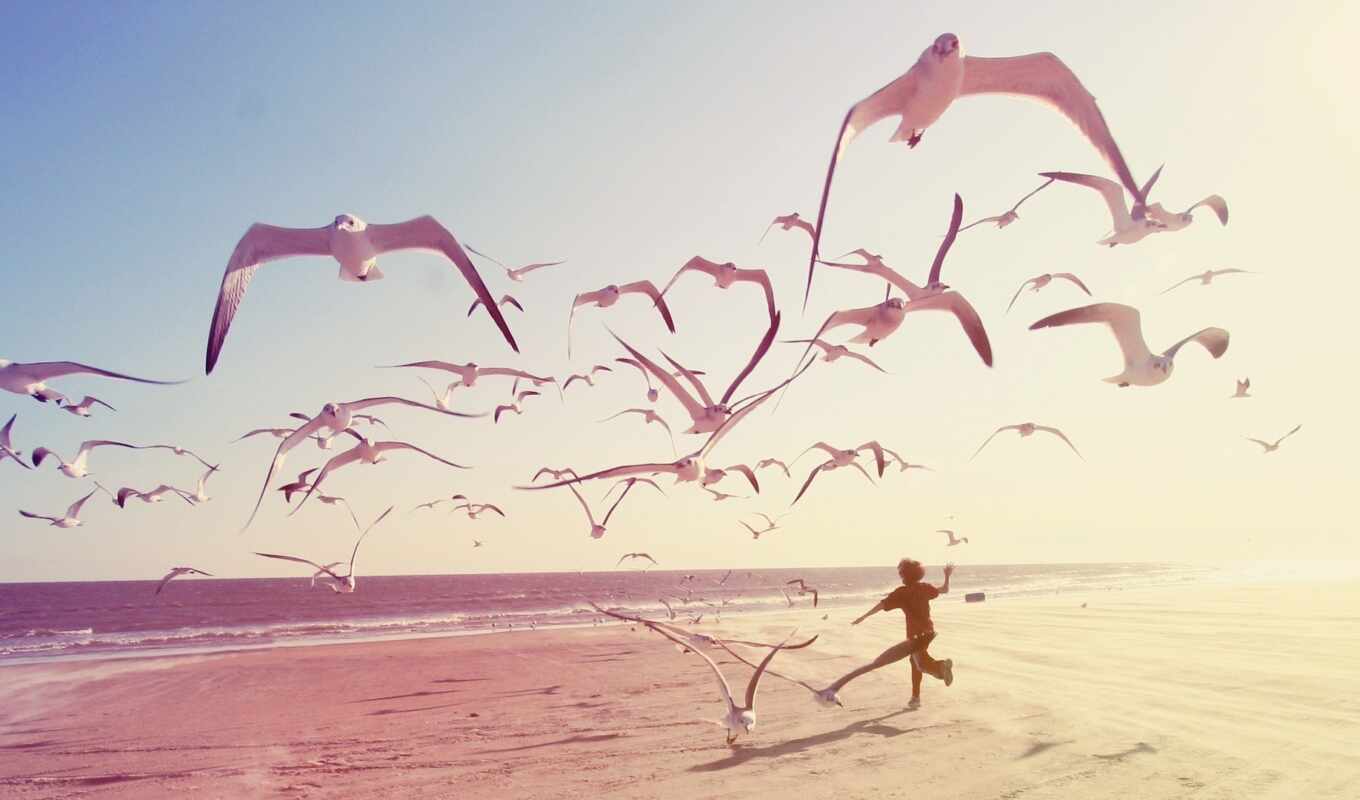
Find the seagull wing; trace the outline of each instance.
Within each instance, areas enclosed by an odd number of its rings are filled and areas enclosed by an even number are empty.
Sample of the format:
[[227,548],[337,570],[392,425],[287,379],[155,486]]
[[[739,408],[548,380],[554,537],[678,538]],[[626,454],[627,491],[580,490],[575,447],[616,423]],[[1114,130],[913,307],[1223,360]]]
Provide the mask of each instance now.
[[990,367],[993,363],[993,356],[989,339],[980,316],[972,305],[960,294],[954,291],[948,291],[907,302],[905,306],[906,312],[929,310],[939,310],[951,312],[957,319],[983,363]]
[[446,256],[459,271],[485,307],[507,342],[515,352],[520,352],[518,346],[503,315],[472,261],[452,233],[433,217],[427,215],[403,222],[385,225],[375,224],[369,225],[367,230],[370,241],[379,253],[404,249],[424,249],[439,252]]
[[1132,217],[1125,199],[1123,188],[1118,183],[1102,177],[1077,173],[1059,172],[1046,172],[1039,175],[1087,187],[1096,190],[1103,198],[1111,215],[1112,223],[1116,229],[1126,227],[1132,223]]
[[1301,424],[1297,425],[1290,431],[1279,439],[1276,443],[1277,446],[1285,440],[1296,433],[1301,429]]
[[675,473],[679,470],[673,462],[664,463],[649,463],[629,465],[624,465],[595,472],[565,480],[559,480],[549,484],[526,486],[516,486],[515,488],[523,490],[534,490],[549,489],[596,479],[619,478],[645,474],[651,474],[663,472]]
[[326,574],[338,581],[343,581],[343,578],[328,568],[304,558],[286,555],[257,552],[254,553],[259,556],[273,559],[282,560],[305,564],[310,566],[321,572]]
[[71,374],[84,373],[104,377],[158,385],[172,385],[181,383],[185,381],[163,381],[140,378],[70,361],[59,362],[39,362],[11,365],[22,369],[23,374],[30,376],[38,381],[44,381]]
[[640,353],[611,331],[611,335],[625,348],[636,361],[644,367],[666,387],[686,409],[692,418],[698,419],[705,412],[705,407],[699,404],[679,383],[671,374]]
[[1174,358],[1179,349],[1187,343],[1194,342],[1202,346],[1216,359],[1220,358],[1227,350],[1229,343],[1229,331],[1216,327],[1208,327],[1176,343],[1166,350],[1163,355],[1168,358]]
[[1214,194],[1205,198],[1189,208],[1185,213],[1190,213],[1200,206],[1206,206],[1212,209],[1217,216],[1223,226],[1228,223],[1229,214],[1226,202],[1220,195]]
[[382,405],[393,404],[398,404],[430,411],[444,415],[467,418],[484,417],[485,414],[466,413],[440,409],[435,406],[395,396],[381,396],[364,399],[343,404],[351,413]]
[[770,326],[748,362],[742,370],[734,379],[722,396],[721,403],[727,404],[737,389],[763,358],[769,350],[777,334],[781,321],[781,314],[777,312],[772,312]]
[[663,297],[680,277],[685,273],[689,271],[701,272],[707,274],[717,280],[719,276],[720,265],[702,257],[696,255],[683,264],[662,289],[660,293]]
[[685,649],[698,655],[708,664],[718,681],[720,690],[729,708],[737,708],[728,683],[715,662],[705,653],[696,647],[693,642],[685,641],[654,623],[644,620],[639,620],[647,627]]
[[790,505],[791,506],[797,503],[806,492],[817,475],[824,470],[825,463],[817,466],[813,469]]
[[1133,178],[1122,154],[1095,100],[1071,70],[1053,53],[1042,52],[1012,57],[994,58],[967,56],[963,57],[964,75],[959,96],[1000,93],[1026,96],[1043,102],[1061,113],[1077,126],[1109,165],[1119,180],[1141,204],[1145,199],[1138,184]]
[[759,484],[756,476],[753,470],[748,466],[744,464],[737,464],[725,468],[725,471],[736,471],[745,476],[757,494],[760,492]]
[[[525,265],[511,271],[519,275],[525,275],[532,271],[539,269],[566,263],[565,260],[558,260],[547,262],[536,262]],[[518,309],[518,303],[515,303]]]
[[1060,430],[1056,428],[1047,426],[1036,425],[1035,430],[1042,431],[1049,433],[1058,437],[1064,441],[1074,453],[1084,460],[1079,451],[1066,435]]
[[[1016,212],[1023,203],[1053,183],[1055,179],[1049,178],[1047,181],[1021,198],[1011,209],[1011,212]],[[1151,185],[1144,188],[1143,192],[1144,198]]]
[[68,518],[78,518],[80,512],[83,506],[99,489],[96,488],[69,506],[65,515]]
[[768,314],[772,320],[776,314],[775,301],[771,281],[765,269],[738,269],[734,280],[738,282],[749,282],[757,284],[763,289],[767,303]]
[[1024,290],[1034,283],[1034,279],[1029,279],[1022,283],[1020,287],[1017,290],[1007,307],[1006,312],[1009,312],[1018,298]]
[[470,467],[449,461],[410,443],[398,441],[383,441],[375,444],[374,449],[380,453],[390,452],[400,450],[410,450],[421,454],[431,459],[451,467],[461,469],[470,469]]
[[696,372],[688,369],[669,356],[665,351],[661,351],[663,356],[679,375],[692,385],[705,406],[713,406],[714,402],[706,387]]
[[603,526],[607,526],[610,518],[620,504],[633,487],[637,481],[636,479],[631,479],[626,482],[623,490],[608,511],[600,524]]
[[1072,273],[1062,272],[1064,273],[1054,273],[1052,277],[1066,280],[1074,284],[1090,297],[1092,294],[1089,289],[1079,277]]
[[469,244],[464,244],[463,246],[467,251],[480,257],[488,260],[507,270],[511,270],[509,267],[499,260],[476,249]]
[[1006,430],[1018,429],[1018,426],[1012,425],[1004,426],[997,429],[990,435],[989,435],[969,459],[970,461],[976,457],[990,442],[997,435]]
[[762,660],[748,683],[745,696],[745,709],[753,710],[757,691],[760,680],[773,658],[785,645],[781,643],[771,649]]
[[1126,365],[1144,362],[1152,356],[1142,334],[1140,312],[1136,309],[1126,305],[1114,303],[1098,303],[1053,314],[1032,324],[1030,330],[1076,324],[1099,323],[1107,325],[1112,332],[1124,356]]
[[[596,524],[593,514],[587,502],[577,489],[573,483],[567,481],[566,485],[582,506],[593,529]],[[631,484],[626,487],[623,494],[627,494],[627,488],[630,488]]]
[[927,285],[938,285],[944,260],[952,246],[957,236],[962,217],[963,209],[961,197],[956,193],[954,197],[953,209],[950,224],[946,234],[937,251],[927,281]]
[[862,452],[863,450],[868,449],[874,454],[878,476],[882,478],[886,465],[884,449],[877,441],[869,441],[856,448],[856,453]]
[[320,486],[331,472],[358,461],[361,457],[360,448],[357,446],[345,452],[337,455],[328,460],[307,490],[307,492],[294,510],[289,515],[296,514],[312,495]]
[[676,329],[671,312],[662,295],[651,281],[644,280],[618,286],[620,294],[635,293],[645,294],[652,299],[668,329],[671,333],[675,333]]
[[864,264],[857,264],[833,261],[818,261],[823,265],[834,268],[866,274],[881,278],[899,289],[909,296],[920,293],[920,288],[895,270],[875,258]]
[[237,243],[224,272],[209,332],[204,372],[211,373],[219,357],[233,319],[241,303],[256,270],[266,262],[296,255],[330,255],[330,226],[306,229],[287,228],[258,223],[251,226]]
[[1177,288],[1193,281],[1200,280],[1202,275],[1197,274],[1176,283],[1159,293],[1160,295],[1164,295]]
[[376,518],[359,536],[353,548],[348,567],[348,576],[353,577],[355,573],[355,566],[358,548],[366,536],[394,510],[396,506],[389,506],[389,508]]

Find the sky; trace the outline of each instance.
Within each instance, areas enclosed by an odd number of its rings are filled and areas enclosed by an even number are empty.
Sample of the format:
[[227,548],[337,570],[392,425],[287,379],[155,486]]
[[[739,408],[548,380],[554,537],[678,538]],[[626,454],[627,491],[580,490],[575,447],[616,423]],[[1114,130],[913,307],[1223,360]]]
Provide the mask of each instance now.
[[[68,395],[94,394],[119,409],[83,420],[17,395],[0,394],[0,415],[16,414],[15,447],[71,453],[84,438],[181,444],[222,465],[203,506],[90,503],[81,528],[60,531],[5,510],[0,521],[0,581],[146,579],[185,563],[225,576],[286,576],[296,571],[250,554],[262,548],[329,561],[347,556],[356,532],[343,511],[311,502],[293,518],[275,495],[241,534],[276,443],[233,438],[331,402],[390,393],[429,400],[417,372],[375,366],[430,358],[565,375],[622,355],[604,325],[654,356],[659,347],[722,386],[746,360],[766,327],[760,293],[748,284],[725,292],[688,275],[668,295],[679,331],[672,337],[638,298],[575,315],[573,359],[566,358],[566,323],[573,294],[646,277],[661,284],[692,255],[769,269],[783,316],[780,339],[810,336],[829,312],[879,301],[883,287],[870,277],[821,269],[806,314],[800,309],[808,242],[799,231],[759,236],[775,214],[814,216],[827,160],[844,110],[907,69],[940,32],[953,31],[972,55],[1056,52],[1095,95],[1137,177],[1166,164],[1154,196],[1176,210],[1219,192],[1232,209],[1226,229],[1202,212],[1190,228],[1113,250],[1097,247],[1109,217],[1092,191],[1056,184],[1027,203],[1016,225],[961,234],[943,273],[983,314],[997,358],[984,368],[948,315],[915,314],[870,353],[890,375],[847,362],[816,365],[774,411],[760,410],[720,445],[716,463],[794,458],[816,440],[849,447],[874,438],[935,471],[889,472],[873,485],[849,470],[822,474],[777,531],[754,542],[737,520],[783,513],[817,459],[803,455],[789,480],[766,470],[758,497],[714,502],[693,484],[628,498],[597,542],[570,493],[515,491],[541,466],[594,468],[674,458],[664,432],[633,419],[597,420],[645,402],[640,376],[624,367],[559,399],[551,389],[499,424],[384,408],[392,435],[474,468],[459,472],[410,454],[336,473],[327,483],[366,520],[398,507],[360,551],[361,574],[609,569],[623,552],[648,551],[669,568],[882,565],[908,554],[932,563],[1360,559],[1354,519],[1356,348],[1348,324],[1359,283],[1349,233],[1360,164],[1354,91],[1360,11],[1345,3],[1149,3],[1117,21],[1098,3],[623,3],[403,4],[396,16],[359,4],[13,4],[6,9],[0,212],[10,224],[1,284],[0,357],[17,361],[74,360],[185,385],[156,387],[76,376],[51,382]],[[918,282],[928,269],[958,192],[968,220],[1002,212],[1052,170],[1105,173],[1097,154],[1059,114],[1020,98],[978,97],[959,100],[912,149],[888,142],[894,122],[866,131],[841,159],[822,243],[830,255],[863,245]],[[513,286],[482,261],[492,292],[512,291],[526,310],[506,312],[523,351],[514,355],[485,316],[464,317],[472,292],[440,256],[412,251],[382,257],[382,282],[340,283],[333,260],[294,258],[258,272],[213,376],[201,374],[206,333],[224,263],[250,223],[319,227],[343,211],[380,223],[433,213],[464,242],[508,262],[568,259]],[[1078,273],[1099,299],[1137,305],[1154,351],[1210,324],[1232,331],[1223,359],[1187,348],[1167,384],[1123,390],[1099,381],[1121,366],[1112,337],[1095,326],[1028,332],[1029,322],[1088,300],[1070,286],[1053,286],[1004,308],[1025,278],[1058,270]],[[201,469],[164,451],[101,451],[92,458],[92,477],[116,486],[194,485]],[[0,508],[56,513],[90,489],[87,482],[0,462]],[[998,436],[975,461],[968,457],[997,426],[1030,420],[1063,428],[1086,460],[1051,439]],[[504,507],[506,519],[410,509],[454,492]],[[786,377],[801,349],[778,344],[745,386],[755,390]],[[456,392],[457,409],[485,412],[510,394],[506,381]],[[1184,276],[1222,266],[1258,272],[1158,294]],[[291,453],[283,478],[332,456],[307,445]],[[1244,437],[1274,439],[1302,422],[1302,431],[1269,457]],[[679,431],[685,413],[665,396],[655,406]],[[1228,401],[1237,378],[1251,377],[1254,398]],[[938,528],[955,528],[971,544],[947,549]],[[598,509],[604,484],[585,490]]]

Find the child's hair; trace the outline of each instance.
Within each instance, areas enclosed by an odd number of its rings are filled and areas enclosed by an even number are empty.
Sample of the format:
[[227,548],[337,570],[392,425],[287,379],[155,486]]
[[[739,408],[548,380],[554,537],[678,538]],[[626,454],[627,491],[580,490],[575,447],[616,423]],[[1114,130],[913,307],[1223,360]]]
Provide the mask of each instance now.
[[924,569],[921,563],[913,559],[905,558],[898,563],[898,573],[904,582],[914,583],[923,580],[925,573]]

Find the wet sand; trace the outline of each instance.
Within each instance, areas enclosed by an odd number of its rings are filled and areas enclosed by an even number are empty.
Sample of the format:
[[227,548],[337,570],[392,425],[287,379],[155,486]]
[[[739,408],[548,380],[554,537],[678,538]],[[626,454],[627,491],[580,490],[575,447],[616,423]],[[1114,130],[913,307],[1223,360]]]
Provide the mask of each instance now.
[[[689,798],[778,796],[854,798],[1155,798],[1360,797],[1360,582],[1318,584],[1199,586],[937,605],[935,656],[955,658],[957,682],[949,689],[927,677],[922,708],[909,711],[906,663],[864,677],[843,690],[845,709],[820,709],[802,687],[767,677],[761,688],[756,730],[730,749],[711,722],[723,711],[714,679],[704,664],[655,636],[623,626],[280,649],[202,656],[0,667],[0,798],[164,797]],[[777,655],[774,668],[821,686],[901,638],[901,614],[883,614],[854,629],[847,624],[857,611],[799,609],[696,626],[702,633],[781,638],[793,628],[822,636],[810,649]],[[714,653],[738,693],[751,670]]]

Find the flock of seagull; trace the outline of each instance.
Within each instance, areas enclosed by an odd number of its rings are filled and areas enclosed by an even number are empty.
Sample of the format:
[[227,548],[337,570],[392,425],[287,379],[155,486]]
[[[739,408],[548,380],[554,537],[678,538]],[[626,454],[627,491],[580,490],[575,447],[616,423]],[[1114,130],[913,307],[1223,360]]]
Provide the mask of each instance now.
[[[941,281],[944,263],[959,234],[988,223],[1002,230],[1019,220],[1019,207],[1059,183],[1095,189],[1110,212],[1111,232],[1097,242],[1111,248],[1187,228],[1203,206],[1226,226],[1229,207],[1214,193],[1177,214],[1148,199],[1162,170],[1141,185],[1135,180],[1093,97],[1060,59],[1046,52],[999,59],[965,56],[956,35],[938,36],[908,71],[848,109],[836,138],[814,224],[795,213],[776,216],[764,231],[804,232],[811,242],[803,304],[805,310],[818,267],[861,275],[887,286],[881,302],[833,311],[810,335],[778,340],[783,320],[767,270],[694,256],[660,287],[648,278],[580,292],[571,299],[565,339],[570,358],[574,318],[582,308],[610,309],[630,295],[629,307],[641,310],[645,301],[670,335],[678,332],[666,295],[687,274],[708,276],[716,289],[759,295],[766,327],[744,367],[726,382],[682,364],[661,349],[649,354],[610,331],[620,351],[615,361],[558,378],[512,368],[432,359],[388,365],[389,369],[420,370],[430,401],[391,395],[328,402],[313,413],[292,412],[289,424],[252,429],[237,440],[265,436],[279,440],[245,524],[248,528],[268,496],[279,495],[294,515],[312,499],[347,509],[357,534],[348,562],[323,562],[281,553],[257,553],[263,558],[299,564],[336,593],[355,592],[358,547],[395,508],[390,507],[364,528],[346,499],[321,491],[334,473],[355,464],[377,465],[393,457],[418,459],[434,469],[463,470],[464,466],[405,440],[376,440],[374,430],[387,424],[374,413],[401,410],[454,419],[527,414],[549,384],[564,396],[576,384],[586,389],[626,364],[644,380],[646,404],[629,405],[600,422],[631,420],[666,431],[670,456],[592,470],[544,467],[518,488],[527,491],[567,490],[577,497],[589,537],[602,539],[614,513],[640,482],[663,494],[658,475],[704,489],[716,503],[736,496],[717,485],[761,491],[761,479],[772,473],[792,478],[791,467],[811,453],[816,459],[789,506],[804,499],[819,475],[850,469],[874,484],[888,468],[927,469],[874,440],[849,448],[821,441],[810,444],[790,465],[774,457],[742,462],[717,456],[728,435],[764,406],[799,382],[815,362],[886,371],[864,351],[894,334],[912,312],[933,311],[952,314],[983,365],[992,366],[994,356],[981,313],[960,293]],[[953,196],[949,225],[922,284],[915,283],[865,247],[825,260],[820,250],[836,164],[859,134],[884,119],[899,119],[891,140],[913,148],[959,96],[1019,94],[1042,102],[1076,125],[1116,178],[1057,171],[1040,173],[1046,181],[1002,213],[963,225],[963,200]],[[205,357],[205,375],[218,365],[235,316],[259,267],[299,255],[329,257],[338,263],[341,281],[370,282],[384,277],[377,258],[397,250],[430,250],[451,262],[475,295],[467,316],[483,311],[513,351],[520,351],[504,312],[525,307],[509,293],[494,297],[471,256],[496,264],[514,284],[567,262],[558,259],[511,267],[462,243],[431,215],[392,224],[369,223],[347,212],[322,227],[299,229],[256,223],[245,232],[227,261],[210,324]],[[83,480],[90,474],[89,461],[109,449],[168,452],[195,460],[203,469],[193,490],[170,485],[110,489],[98,483],[60,514],[18,513],[60,528],[77,527],[87,500],[104,491],[121,510],[131,498],[155,504],[173,495],[192,506],[207,502],[206,483],[220,467],[179,446],[94,439],[82,442],[70,460],[49,447],[36,447],[28,459],[12,443],[16,414],[0,430],[0,459],[34,471],[51,462],[65,478]],[[1095,324],[1108,328],[1122,355],[1122,369],[1104,380],[1120,386],[1156,387],[1170,378],[1180,349],[1193,342],[1217,360],[1228,350],[1229,332],[1207,326],[1155,352],[1143,337],[1140,310],[1120,303],[1096,302],[1044,317],[1028,327],[1033,330]],[[727,711],[722,723],[730,741],[754,728],[756,690],[776,654],[813,643],[741,643],[766,652],[757,665],[736,654],[727,643],[660,621],[599,609],[603,613],[645,626],[705,660],[717,676]],[[0,388],[86,418],[115,410],[93,395],[74,403],[47,382],[77,374],[147,384],[167,384],[74,362],[19,363],[0,359]],[[741,389],[777,341],[805,346],[789,377],[753,391]],[[485,380],[508,381],[509,399],[485,413],[455,410],[456,392]],[[741,703],[733,695],[719,667],[699,646],[720,646],[755,669]],[[1091,290],[1075,273],[1040,274],[1022,283],[1005,310],[1010,312],[1022,295],[1065,282],[1090,297]],[[276,486],[290,455],[307,441],[335,454]],[[456,494],[420,504],[413,512],[448,504],[473,520],[486,513],[507,516],[501,507]],[[1028,422],[999,427],[980,444],[974,459],[1002,432],[1056,436],[1080,459],[1076,445],[1057,427]],[[777,530],[780,517],[762,514],[738,522],[756,540]],[[611,482],[602,504],[619,491],[608,507],[590,503],[580,489],[596,482]],[[672,425],[658,409],[663,392],[689,422]],[[177,565],[155,586],[157,595],[176,577],[212,573]],[[1203,283],[1244,270],[1218,269],[1189,277],[1165,291],[1196,281]],[[839,698],[797,680],[823,705],[840,705]],[[1274,442],[1252,439],[1267,453],[1275,452],[1298,427]],[[650,554],[632,552],[618,561],[658,563]],[[951,547],[969,542],[951,530],[941,530]],[[1250,381],[1243,379],[1232,398],[1249,398]],[[442,391],[428,377],[442,374],[450,380]],[[676,438],[703,437],[700,444],[679,446]],[[811,592],[816,606],[816,589],[800,582],[799,593]],[[853,331],[847,340],[833,341],[844,327]]]

